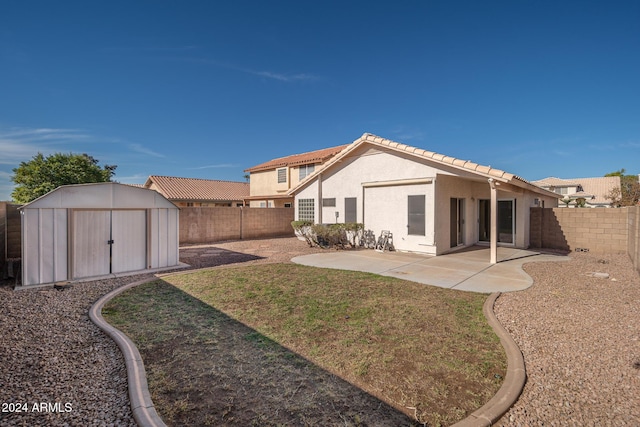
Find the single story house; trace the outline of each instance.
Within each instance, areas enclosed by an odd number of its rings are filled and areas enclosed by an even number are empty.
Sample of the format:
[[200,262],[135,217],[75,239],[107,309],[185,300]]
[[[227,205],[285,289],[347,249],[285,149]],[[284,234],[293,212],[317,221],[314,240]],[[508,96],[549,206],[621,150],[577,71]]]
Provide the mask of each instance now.
[[555,207],[560,195],[534,185],[522,178],[504,171],[398,143],[372,134],[365,133],[291,190],[289,194],[295,197],[295,219],[308,220],[316,223],[359,222],[379,236],[384,229],[392,233],[396,250],[438,255],[476,244],[489,244],[492,249],[492,262],[495,262],[497,244],[521,248],[529,247],[529,219],[531,207]]
[[250,186],[250,196],[246,199],[250,207],[293,207],[293,197],[288,192],[326,162],[348,146],[343,145],[277,158],[246,169],[245,172],[249,172]]
[[22,287],[53,283],[179,266],[179,209],[163,196],[155,191],[112,182],[62,186],[19,208],[21,216]]
[[157,191],[178,207],[239,207],[244,206],[244,201],[250,194],[249,187],[249,183],[241,182],[165,176],[159,176],[153,175],[148,177],[142,187]]
[[621,187],[621,181],[620,176],[611,176],[609,177],[575,178],[564,179],[553,177],[548,177],[541,180],[532,181],[532,183],[540,187],[561,195],[562,197],[559,204],[560,207],[572,207],[580,206],[592,208],[599,207],[611,207],[611,200],[606,198],[613,189]]

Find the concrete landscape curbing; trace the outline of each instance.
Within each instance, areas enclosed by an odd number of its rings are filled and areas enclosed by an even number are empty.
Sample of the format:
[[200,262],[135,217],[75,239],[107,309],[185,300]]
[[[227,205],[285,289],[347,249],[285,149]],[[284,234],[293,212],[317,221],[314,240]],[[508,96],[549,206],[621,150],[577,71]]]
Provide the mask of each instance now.
[[488,322],[498,337],[506,353],[507,359],[507,369],[506,376],[502,385],[494,397],[468,417],[454,425],[454,427],[482,427],[491,426],[505,414],[517,400],[523,391],[526,381],[526,374],[524,360],[522,353],[513,339],[507,331],[498,320],[493,310],[496,299],[500,296],[499,291],[490,295],[483,306],[483,312]]
[[159,416],[156,411],[150,396],[143,362],[140,354],[134,343],[122,332],[108,323],[102,316],[101,311],[106,303],[119,294],[133,287],[153,281],[157,277],[150,277],[118,288],[101,297],[91,308],[89,312],[90,319],[116,343],[124,356],[127,372],[129,395],[132,412],[135,420],[140,427],[167,427]]
[[[101,315],[101,311],[105,304],[119,294],[129,289],[156,279],[152,277],[129,284],[114,290],[100,298],[90,309],[89,316],[95,324],[117,343],[124,356],[127,372],[129,393],[133,415],[139,426],[144,427],[162,427],[166,426],[156,411],[149,393],[144,364],[136,346],[124,333],[109,324]],[[500,339],[502,345],[505,350],[508,362],[506,376],[503,384],[494,397],[468,417],[454,425],[454,427],[480,427],[491,426],[504,415],[520,396],[526,381],[524,359],[520,350],[515,342],[497,319],[493,311],[494,303],[501,293],[497,292],[490,295],[483,306],[483,312],[488,322]]]

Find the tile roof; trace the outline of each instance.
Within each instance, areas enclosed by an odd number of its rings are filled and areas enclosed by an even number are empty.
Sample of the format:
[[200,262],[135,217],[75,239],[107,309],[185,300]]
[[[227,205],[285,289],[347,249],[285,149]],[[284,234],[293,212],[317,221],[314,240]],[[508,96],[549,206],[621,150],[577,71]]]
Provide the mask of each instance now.
[[245,172],[255,172],[273,169],[280,167],[322,163],[339,153],[349,145],[341,145],[335,147],[327,148],[319,150],[282,157],[274,159],[264,163],[254,166],[245,170]]
[[435,163],[452,167],[458,169],[467,171],[488,178],[492,178],[524,188],[548,195],[559,196],[554,193],[534,185],[523,178],[513,174],[494,168],[477,164],[473,162],[452,157],[403,144],[368,133],[364,133],[361,137],[357,139],[338,154],[325,163],[322,167],[318,169],[305,180],[296,187],[290,190],[288,194],[294,194],[300,188],[306,185],[312,181],[312,177],[317,175],[321,171],[329,167],[347,155],[358,147],[365,143],[391,148],[395,151],[399,151],[408,153],[416,157],[429,160]]
[[532,181],[532,184],[542,187],[548,187],[552,186],[557,187],[572,186],[576,186],[580,183],[572,180],[565,179],[561,179],[556,177],[548,177],[540,180]]
[[170,200],[227,201],[239,201],[249,196],[249,183],[241,182],[175,177],[163,176],[149,176],[144,186],[148,188],[153,184],[157,187],[157,191]]
[[588,204],[596,204],[607,205],[611,202],[605,197],[610,193],[613,188],[620,187],[621,183],[619,175],[610,177],[573,178],[567,179],[563,179],[551,177],[536,181],[533,181],[534,184],[545,187],[554,186],[558,187],[563,186],[576,186],[580,185],[583,191],[572,194],[566,194],[570,198],[578,198],[582,193],[590,196],[594,196],[593,198],[589,197],[587,201]]

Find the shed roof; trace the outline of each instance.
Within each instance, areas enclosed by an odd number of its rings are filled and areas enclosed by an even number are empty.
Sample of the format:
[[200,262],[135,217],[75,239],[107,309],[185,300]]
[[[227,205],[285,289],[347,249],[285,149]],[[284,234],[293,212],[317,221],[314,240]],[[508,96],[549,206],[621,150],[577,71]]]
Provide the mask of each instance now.
[[393,151],[402,152],[419,159],[425,159],[437,164],[468,172],[483,178],[491,178],[539,193],[551,196],[560,197],[555,193],[541,188],[532,184],[523,178],[513,174],[488,166],[483,166],[467,160],[459,159],[441,154],[410,146],[374,135],[369,133],[364,133],[361,137],[357,139],[328,161],[322,167],[318,169],[305,180],[288,192],[288,194],[294,194],[300,189],[309,184],[317,174],[330,168],[359,147],[365,144],[387,148]]
[[282,157],[274,159],[264,163],[257,165],[245,170],[245,172],[255,172],[268,170],[288,166],[295,166],[299,165],[323,163],[340,152],[349,145],[341,145],[335,147],[327,148],[319,150]]
[[158,176],[152,175],[146,180],[145,187],[149,188],[154,183],[158,191],[170,200],[199,200],[222,201],[240,201],[249,196],[249,183],[242,182],[188,178],[165,176]]
[[169,208],[178,209],[175,205],[158,192],[151,190],[113,182],[78,184],[61,186],[27,204],[23,205],[20,209],[61,208],[106,209],[115,209],[119,208],[128,209]]

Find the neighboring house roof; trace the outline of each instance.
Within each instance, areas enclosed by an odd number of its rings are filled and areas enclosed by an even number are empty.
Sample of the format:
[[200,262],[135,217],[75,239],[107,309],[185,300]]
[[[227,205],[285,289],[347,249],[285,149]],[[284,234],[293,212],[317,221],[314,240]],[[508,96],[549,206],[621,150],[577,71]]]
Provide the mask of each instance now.
[[268,170],[282,167],[322,163],[339,153],[349,145],[342,145],[339,146],[298,154],[288,156],[274,159],[252,167],[245,170],[245,172],[255,172]]
[[541,187],[563,187],[576,186],[580,184],[579,182],[571,180],[556,178],[558,177],[549,177],[541,180],[531,181],[532,183]]
[[221,201],[233,201],[242,200],[249,196],[249,184],[244,182],[240,182],[191,178],[187,178],[164,176],[149,176],[144,186],[148,188],[155,183],[156,190],[170,200],[198,200]]
[[364,133],[362,136],[349,145],[338,154],[325,163],[323,166],[307,177],[307,179],[289,191],[289,194],[294,194],[300,189],[312,182],[314,177],[319,173],[328,169],[355,150],[364,144],[369,144],[382,147],[407,154],[420,159],[426,159],[434,163],[472,173],[488,179],[491,178],[539,193],[551,196],[560,197],[560,195],[541,188],[518,176],[489,166],[480,165],[467,160],[463,160],[403,144],[368,133]]
[[[588,204],[608,205],[612,202],[605,197],[615,188],[621,186],[620,176],[612,176],[610,177],[573,178],[567,179],[561,179],[552,177],[532,182],[539,186],[545,187],[556,186],[554,187],[567,186],[580,186],[582,191],[572,194],[567,194],[566,197],[573,199],[581,197],[586,198]],[[570,182],[574,185],[557,184],[558,181]],[[590,197],[585,197],[586,194]]]

